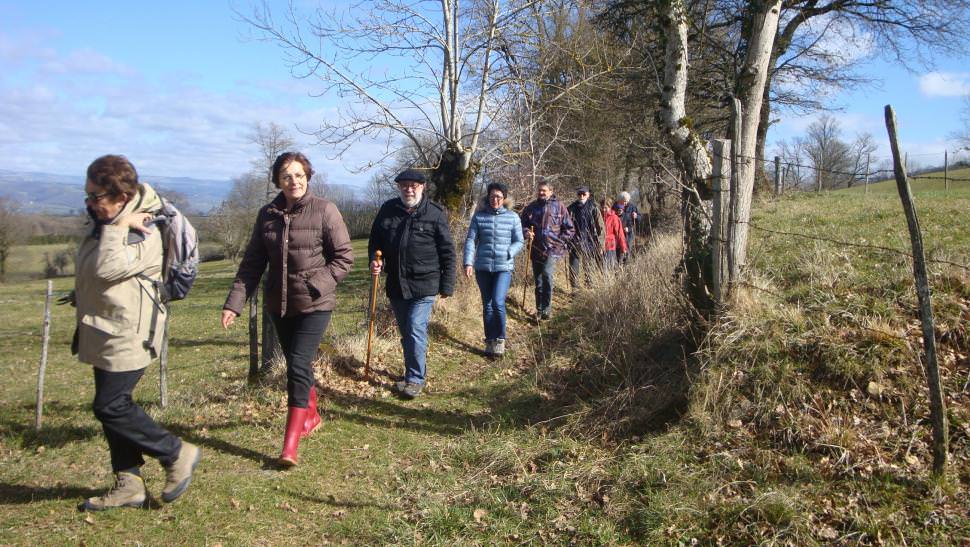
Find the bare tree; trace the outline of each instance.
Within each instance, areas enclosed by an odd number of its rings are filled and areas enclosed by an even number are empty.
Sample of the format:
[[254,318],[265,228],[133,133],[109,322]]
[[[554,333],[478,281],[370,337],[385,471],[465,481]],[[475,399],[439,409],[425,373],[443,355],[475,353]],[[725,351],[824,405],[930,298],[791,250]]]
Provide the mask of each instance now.
[[[430,168],[437,198],[454,208],[470,187],[479,166],[474,159],[488,116],[488,97],[503,83],[492,79],[493,63],[499,59],[494,50],[496,36],[533,1],[523,0],[504,7],[500,0],[484,0],[466,5],[456,0],[436,2],[380,0],[359,6],[341,16],[318,9],[312,16],[303,16],[291,6],[279,23],[265,2],[250,15],[239,15],[260,34],[285,48],[295,77],[318,77],[324,84],[323,93],[332,92],[355,101],[344,106],[336,120],[323,120],[315,133],[319,142],[335,146],[337,157],[361,139],[385,138],[389,153],[359,168],[364,169],[388,159],[403,141],[419,151],[420,167]],[[432,136],[430,148],[423,136]],[[374,62],[377,58],[390,60],[386,63]]]
[[[697,309],[705,315],[713,311],[712,271],[707,245],[707,219],[702,201],[709,191],[708,184],[712,164],[703,140],[692,129],[686,107],[688,67],[687,10],[683,0],[671,0],[660,5],[660,18],[664,25],[666,40],[664,83],[660,114],[661,122],[667,133],[667,137],[687,178],[688,184],[683,193],[685,212],[685,238],[686,246],[684,264],[688,294]],[[750,23],[739,38],[746,52],[737,85],[740,113],[736,116],[738,138],[732,143],[733,153],[737,160],[735,182],[737,186],[732,192],[731,215],[733,219],[728,250],[732,281],[736,278],[737,272],[745,263],[748,229],[756,163],[754,159],[760,111],[782,0],[752,1],[744,6],[744,15]]]
[[222,246],[225,258],[235,262],[239,259],[241,254],[249,240],[257,212],[263,204],[264,178],[261,173],[250,172],[234,179],[228,196],[208,217],[210,226],[207,231],[216,234]]
[[272,180],[272,166],[278,156],[293,147],[295,142],[285,128],[273,122],[266,124],[258,122],[254,125],[253,132],[248,139],[259,147],[258,158],[252,161],[253,171],[261,176],[265,183],[265,200],[270,200],[276,192]]
[[0,197],[0,281],[4,281],[6,274],[6,263],[12,247],[21,241],[25,235],[23,222],[17,205],[6,197]]

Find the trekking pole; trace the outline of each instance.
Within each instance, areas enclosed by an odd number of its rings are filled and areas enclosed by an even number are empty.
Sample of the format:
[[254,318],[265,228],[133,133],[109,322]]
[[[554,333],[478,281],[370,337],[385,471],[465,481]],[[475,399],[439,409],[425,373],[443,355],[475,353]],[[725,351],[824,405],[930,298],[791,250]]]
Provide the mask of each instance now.
[[525,311],[525,302],[527,283],[528,277],[529,265],[531,261],[531,252],[532,246],[534,239],[534,231],[533,226],[529,228],[530,237],[528,242],[526,258],[525,274],[525,278],[523,282],[522,297],[522,307]]
[[[372,273],[373,280],[372,285],[370,305],[369,324],[369,329],[365,367],[364,373],[365,379],[370,380],[370,366],[372,341],[376,311],[377,290],[379,282],[379,272],[377,273]],[[378,249],[375,254],[375,259],[379,266],[382,264],[382,253]]]

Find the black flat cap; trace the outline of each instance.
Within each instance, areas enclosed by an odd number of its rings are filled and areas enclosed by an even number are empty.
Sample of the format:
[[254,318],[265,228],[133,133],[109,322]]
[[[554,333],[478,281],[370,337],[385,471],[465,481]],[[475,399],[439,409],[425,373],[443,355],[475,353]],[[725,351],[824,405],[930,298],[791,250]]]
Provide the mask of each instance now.
[[400,173],[394,178],[394,182],[397,183],[405,181],[411,181],[426,185],[426,177],[422,172],[416,169],[406,169]]
[[587,186],[581,186],[576,189],[577,193],[589,193],[590,191],[589,187]]

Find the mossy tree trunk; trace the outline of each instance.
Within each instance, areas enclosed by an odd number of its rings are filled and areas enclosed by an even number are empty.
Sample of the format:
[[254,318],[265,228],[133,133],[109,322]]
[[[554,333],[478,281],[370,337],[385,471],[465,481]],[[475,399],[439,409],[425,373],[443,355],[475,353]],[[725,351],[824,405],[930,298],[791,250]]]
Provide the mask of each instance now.
[[471,192],[474,182],[480,168],[480,163],[471,159],[471,152],[466,150],[459,150],[454,147],[448,147],[442,154],[437,167],[432,171],[431,179],[435,186],[433,199],[443,205],[452,214],[459,212],[472,201]]

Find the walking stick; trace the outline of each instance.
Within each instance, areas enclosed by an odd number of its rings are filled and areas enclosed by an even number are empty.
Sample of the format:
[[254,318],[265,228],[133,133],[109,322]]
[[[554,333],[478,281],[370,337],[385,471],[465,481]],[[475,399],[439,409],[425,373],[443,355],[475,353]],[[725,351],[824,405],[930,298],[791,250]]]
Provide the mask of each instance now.
[[528,277],[529,265],[531,261],[531,252],[532,246],[534,239],[534,228],[530,226],[529,230],[530,236],[528,243],[528,248],[526,257],[525,278],[523,282],[522,299],[522,307],[525,311],[525,300],[527,284]]
[[[370,364],[372,343],[372,339],[374,331],[374,325],[376,310],[377,290],[379,282],[379,273],[372,273],[373,278],[370,305],[369,324],[369,329],[365,367],[364,374],[366,379],[370,380]],[[379,266],[382,264],[382,253],[378,249],[375,254],[375,259]]]

